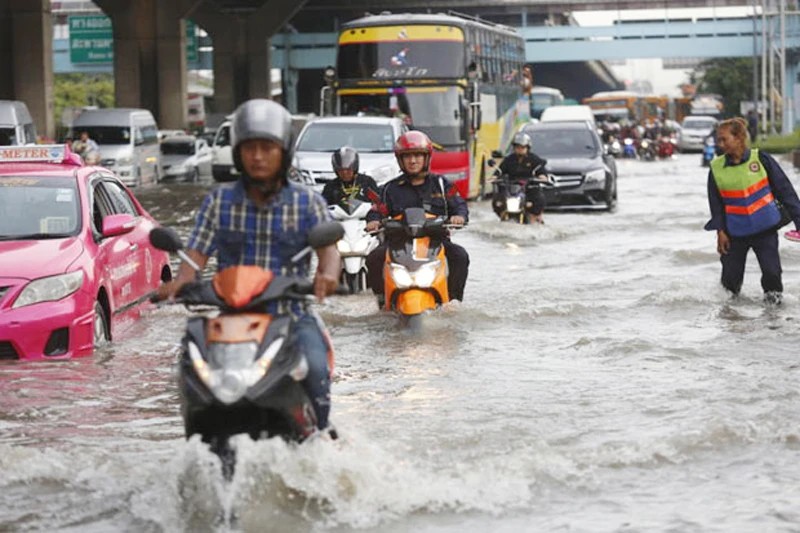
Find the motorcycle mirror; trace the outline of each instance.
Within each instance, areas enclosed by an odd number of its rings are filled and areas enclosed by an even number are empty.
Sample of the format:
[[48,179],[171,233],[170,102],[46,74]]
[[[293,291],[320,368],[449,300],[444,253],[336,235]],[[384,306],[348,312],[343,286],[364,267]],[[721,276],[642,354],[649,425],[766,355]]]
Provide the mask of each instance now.
[[308,238],[309,246],[314,249],[320,249],[334,244],[344,236],[344,227],[339,222],[329,221],[317,225],[309,231]]
[[494,167],[496,165],[496,161],[495,163],[494,159],[490,159],[487,164],[489,165],[487,166]]
[[181,239],[173,229],[162,227],[156,227],[150,231],[149,236],[150,243],[157,249],[173,253],[177,252],[183,248],[183,244]]
[[491,156],[494,158],[501,158],[503,157],[502,152],[498,150],[495,150],[491,152]]

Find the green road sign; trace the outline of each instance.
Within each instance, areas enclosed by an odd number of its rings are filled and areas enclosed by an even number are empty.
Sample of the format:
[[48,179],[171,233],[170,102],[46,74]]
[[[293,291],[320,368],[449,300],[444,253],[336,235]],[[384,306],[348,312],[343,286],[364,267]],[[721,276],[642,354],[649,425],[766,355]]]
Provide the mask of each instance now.
[[[102,64],[112,63],[114,58],[113,47],[113,26],[110,18],[104,15],[70,15],[68,19],[70,34],[70,59],[73,64]],[[194,63],[198,62],[198,42],[196,24],[191,21],[186,20],[186,36],[187,42],[186,46],[187,62]]]

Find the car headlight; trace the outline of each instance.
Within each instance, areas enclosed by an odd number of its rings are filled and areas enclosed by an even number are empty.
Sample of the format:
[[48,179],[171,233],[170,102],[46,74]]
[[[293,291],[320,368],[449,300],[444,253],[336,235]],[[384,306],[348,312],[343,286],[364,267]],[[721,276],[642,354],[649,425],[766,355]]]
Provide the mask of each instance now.
[[391,276],[398,288],[405,289],[411,287],[414,281],[409,272],[403,265],[392,263],[390,267]]
[[196,373],[217,398],[226,405],[234,403],[243,397],[247,390],[267,374],[273,360],[284,344],[284,338],[281,337],[272,342],[258,358],[257,356],[258,344],[254,342],[246,343],[215,343],[209,346],[208,353],[208,362],[204,360],[197,345],[192,342],[188,342],[188,352]]
[[188,167],[184,164],[177,164],[179,165],[174,165],[170,167],[170,171],[174,173],[183,173],[187,171]]
[[586,178],[585,182],[587,185],[596,184],[603,184],[605,181],[605,169],[599,169],[597,170],[591,171],[586,174]]
[[337,242],[337,248],[340,254],[345,254],[350,253],[350,246],[348,242],[343,239],[342,239]]
[[124,166],[132,165],[133,161],[132,157],[125,157],[118,159],[116,162],[117,165]]
[[376,168],[366,173],[369,175],[378,183],[384,182],[394,178],[397,173],[396,169],[392,164],[387,164]]
[[84,280],[84,274],[82,270],[69,273],[35,280],[28,283],[17,298],[12,306],[14,309],[30,305],[47,301],[57,301],[75,292],[81,287]]

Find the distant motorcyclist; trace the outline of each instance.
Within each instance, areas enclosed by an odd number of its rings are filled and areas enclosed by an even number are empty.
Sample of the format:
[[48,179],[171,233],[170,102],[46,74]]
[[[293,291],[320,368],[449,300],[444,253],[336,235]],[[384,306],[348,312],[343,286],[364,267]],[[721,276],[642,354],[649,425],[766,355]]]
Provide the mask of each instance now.
[[[499,175],[506,175],[514,179],[523,179],[527,180],[534,177],[546,181],[550,178],[543,172],[547,161],[530,151],[532,142],[530,136],[525,133],[517,133],[512,140],[512,144],[514,152],[505,157],[498,169]],[[532,214],[535,221],[543,224],[543,211],[546,205],[546,198],[540,187],[526,187],[526,201],[533,204]]]
[[368,175],[359,173],[359,154],[355,149],[349,146],[343,146],[332,154],[332,166],[338,177],[327,183],[324,188],[322,194],[329,205],[333,205],[346,202],[354,199],[369,202],[378,199],[378,187],[374,179]]
[[[460,197],[453,185],[440,175],[430,173],[429,169],[433,148],[431,140],[423,132],[415,130],[401,135],[395,143],[394,152],[403,173],[383,186],[380,202],[380,209],[374,209],[367,217],[367,231],[374,231],[380,228],[382,216],[387,215],[391,217],[403,214],[406,208],[419,207],[434,215],[449,218],[449,224],[462,225],[467,222],[469,212],[466,201]],[[463,294],[468,274],[469,256],[464,248],[452,242],[448,238],[443,241],[449,269],[448,282],[448,292],[451,299],[463,300]],[[366,260],[370,286],[378,298],[381,309],[384,294],[383,269],[386,253],[386,242],[371,252]]]

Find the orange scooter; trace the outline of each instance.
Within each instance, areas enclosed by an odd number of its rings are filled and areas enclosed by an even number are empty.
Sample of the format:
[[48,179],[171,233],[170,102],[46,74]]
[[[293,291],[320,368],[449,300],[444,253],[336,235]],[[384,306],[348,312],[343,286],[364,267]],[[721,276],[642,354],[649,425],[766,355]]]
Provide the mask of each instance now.
[[383,272],[386,309],[398,311],[413,327],[425,311],[433,309],[449,301],[447,283],[448,269],[443,242],[448,230],[445,219],[425,212],[422,208],[408,208],[403,214],[384,222],[384,235],[387,245],[386,257]]

